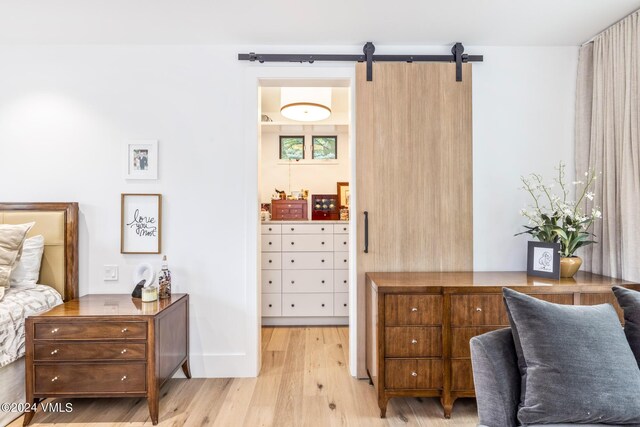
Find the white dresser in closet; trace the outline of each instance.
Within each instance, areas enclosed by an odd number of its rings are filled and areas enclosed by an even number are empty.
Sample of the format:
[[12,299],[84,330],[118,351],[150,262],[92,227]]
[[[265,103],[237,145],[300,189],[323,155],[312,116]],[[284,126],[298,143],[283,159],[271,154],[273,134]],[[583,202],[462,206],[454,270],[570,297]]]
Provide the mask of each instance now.
[[348,251],[348,224],[333,222],[319,223],[279,222],[262,224],[262,308],[263,324],[280,324],[284,325],[307,324],[346,324],[348,313],[349,264]]

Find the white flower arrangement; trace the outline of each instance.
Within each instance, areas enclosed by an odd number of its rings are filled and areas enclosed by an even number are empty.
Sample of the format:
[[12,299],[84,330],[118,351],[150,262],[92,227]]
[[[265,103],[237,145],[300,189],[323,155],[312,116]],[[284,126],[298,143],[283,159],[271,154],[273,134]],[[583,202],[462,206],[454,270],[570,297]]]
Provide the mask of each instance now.
[[[517,234],[529,234],[543,242],[558,242],[561,246],[560,254],[564,257],[572,257],[578,248],[597,242],[591,239],[594,235],[588,231],[595,220],[602,218],[602,212],[595,206],[587,214],[587,201],[594,201],[595,194],[590,190],[597,178],[595,171],[591,170],[584,173],[586,182],[580,180],[572,182],[576,187],[576,194],[581,194],[577,201],[568,201],[569,193],[565,180],[565,164],[561,161],[557,169],[558,175],[552,184],[544,184],[542,175],[531,174],[527,177],[521,177],[523,184],[522,188],[530,194],[535,204],[520,210],[520,214],[528,219],[528,225],[524,226],[527,230]],[[556,183],[563,193],[559,196],[552,193],[552,189]]]

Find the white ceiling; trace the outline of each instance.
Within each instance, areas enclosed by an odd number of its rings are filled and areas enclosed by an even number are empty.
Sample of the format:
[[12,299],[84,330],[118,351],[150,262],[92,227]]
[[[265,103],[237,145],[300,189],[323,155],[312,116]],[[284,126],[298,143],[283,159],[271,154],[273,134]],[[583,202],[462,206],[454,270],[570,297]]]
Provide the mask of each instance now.
[[540,46],[579,45],[614,22],[640,7],[640,0],[318,0],[234,0],[230,1],[202,0],[0,0],[0,44],[21,43],[72,43],[191,44],[260,44],[324,45],[331,44],[360,45],[369,40],[377,44],[416,45],[442,45],[460,41],[467,45],[536,45]]

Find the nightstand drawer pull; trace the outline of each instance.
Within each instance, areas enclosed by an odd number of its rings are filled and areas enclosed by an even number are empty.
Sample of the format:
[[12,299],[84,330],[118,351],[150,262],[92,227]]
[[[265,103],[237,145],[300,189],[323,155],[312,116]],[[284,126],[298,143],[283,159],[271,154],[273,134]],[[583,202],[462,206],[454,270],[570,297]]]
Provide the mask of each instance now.
[[127,351],[126,347],[125,350],[124,348],[121,352],[121,354],[125,354]]
[[415,345],[416,344],[419,342],[415,339],[412,339],[411,342],[411,344]]
[[54,382],[58,380],[58,377],[56,376],[50,380],[52,381],[50,382]]
[[121,379],[121,381],[125,381],[127,378],[126,374],[125,377],[124,375]]
[[416,307],[412,307],[411,310],[411,312],[417,312],[418,310],[418,308]]
[[59,331],[59,328],[55,328],[51,330],[52,335],[53,334]]
[[476,312],[482,312],[482,308],[480,307],[476,307]]
[[57,349],[55,349],[49,353],[52,355],[53,355],[57,354],[59,350]]
[[413,371],[412,373],[411,371],[411,376],[416,377],[417,377],[418,373],[417,375],[417,372]]
[[126,327],[122,329],[121,332],[124,333],[128,332],[128,327],[127,329]]

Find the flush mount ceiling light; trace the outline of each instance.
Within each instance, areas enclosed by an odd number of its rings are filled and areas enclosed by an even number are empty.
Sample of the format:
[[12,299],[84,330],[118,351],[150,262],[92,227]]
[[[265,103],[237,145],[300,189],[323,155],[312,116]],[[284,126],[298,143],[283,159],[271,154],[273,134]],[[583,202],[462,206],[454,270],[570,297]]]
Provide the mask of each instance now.
[[309,122],[327,119],[331,114],[331,88],[289,87],[283,87],[281,90],[281,114],[286,118],[291,120]]

